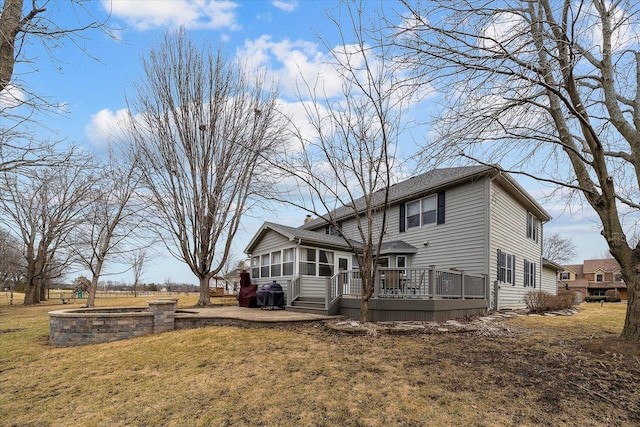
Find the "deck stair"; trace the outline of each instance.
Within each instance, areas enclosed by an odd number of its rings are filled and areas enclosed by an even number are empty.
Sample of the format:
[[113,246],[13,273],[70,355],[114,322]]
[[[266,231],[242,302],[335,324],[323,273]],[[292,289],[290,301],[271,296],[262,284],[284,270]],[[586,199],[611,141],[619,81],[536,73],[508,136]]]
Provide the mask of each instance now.
[[291,303],[293,304],[285,308],[290,311],[323,315],[327,315],[327,311],[325,308],[325,303],[323,298],[305,297],[300,297]]

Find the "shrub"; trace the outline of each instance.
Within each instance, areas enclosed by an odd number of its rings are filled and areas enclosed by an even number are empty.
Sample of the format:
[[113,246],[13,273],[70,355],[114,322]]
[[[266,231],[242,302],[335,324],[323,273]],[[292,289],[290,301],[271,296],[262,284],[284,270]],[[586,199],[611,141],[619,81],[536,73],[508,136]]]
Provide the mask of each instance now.
[[621,296],[619,291],[614,289],[610,289],[605,292],[606,301],[609,302],[620,302],[621,300]]
[[530,312],[539,313],[567,309],[573,306],[575,299],[575,291],[569,290],[559,290],[557,295],[552,295],[543,291],[530,291],[525,295],[524,300],[527,308]]

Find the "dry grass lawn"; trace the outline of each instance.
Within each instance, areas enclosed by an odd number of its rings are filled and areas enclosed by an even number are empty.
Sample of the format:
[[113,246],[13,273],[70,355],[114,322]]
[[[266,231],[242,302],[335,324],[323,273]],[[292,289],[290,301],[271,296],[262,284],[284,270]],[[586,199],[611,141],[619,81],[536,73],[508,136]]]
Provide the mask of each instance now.
[[[112,343],[70,348],[48,347],[48,311],[64,307],[54,300],[35,307],[9,306],[0,299],[0,425],[5,426],[301,426],[421,426],[425,425],[468,426],[636,426],[640,424],[640,345],[622,342],[617,338],[622,326],[625,304],[583,305],[578,315],[567,317],[520,317],[500,323],[499,333],[467,333],[361,336],[341,335],[328,331],[320,324],[268,329],[246,329],[234,327],[211,327],[195,330],[183,330]],[[98,305],[146,305],[146,298],[98,301]],[[182,307],[195,303],[195,299],[180,298]]]

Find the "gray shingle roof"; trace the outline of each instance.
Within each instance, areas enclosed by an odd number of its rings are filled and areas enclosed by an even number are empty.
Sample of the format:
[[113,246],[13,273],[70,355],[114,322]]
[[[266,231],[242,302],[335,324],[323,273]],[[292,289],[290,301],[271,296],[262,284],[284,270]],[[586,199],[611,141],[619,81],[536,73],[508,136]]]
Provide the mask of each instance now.
[[[496,170],[490,166],[465,166],[459,167],[435,169],[393,185],[389,189],[389,203],[392,204],[411,198],[419,197],[421,195],[433,192],[440,188],[450,185],[455,182],[469,178],[475,175]],[[354,211],[351,206],[342,206],[331,213],[338,219],[352,216]],[[302,225],[300,228],[307,229],[312,229],[326,223],[323,217],[318,217]],[[382,204],[384,200],[384,192],[380,189],[374,196],[374,205]],[[367,205],[363,196],[354,202],[358,210],[364,209]]]

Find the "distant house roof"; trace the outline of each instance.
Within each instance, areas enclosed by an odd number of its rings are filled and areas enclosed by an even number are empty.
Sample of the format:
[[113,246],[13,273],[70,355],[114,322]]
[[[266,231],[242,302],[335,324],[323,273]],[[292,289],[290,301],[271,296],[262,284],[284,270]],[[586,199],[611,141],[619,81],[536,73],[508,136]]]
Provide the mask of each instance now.
[[[542,221],[549,221],[551,217],[510,175],[506,173],[498,166],[482,166],[470,166],[435,169],[400,182],[389,187],[388,204],[395,204],[433,193],[458,184],[486,177],[496,177],[504,184],[514,197],[526,206]],[[356,208],[359,212],[366,207],[366,199],[362,197],[355,200],[353,206],[342,206],[330,213],[337,220],[352,217]],[[329,214],[315,218],[303,224],[301,228],[312,229],[326,224]],[[378,190],[374,195],[373,206],[381,206],[384,201],[384,190]]]
[[593,259],[589,260],[584,260],[584,273],[593,273],[599,270],[606,272],[612,272],[619,271],[620,267],[618,263],[615,259]]
[[564,271],[568,271],[572,272],[578,276],[582,276],[583,274],[583,265],[581,264],[573,264],[571,265],[564,265],[563,268]]

